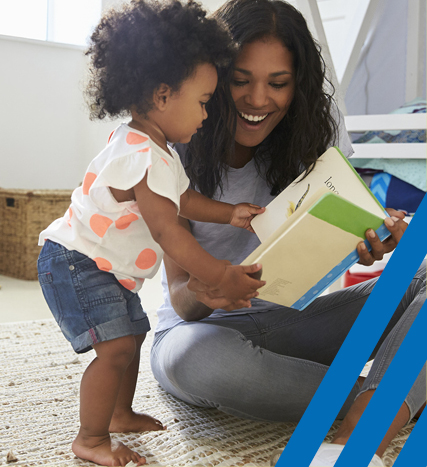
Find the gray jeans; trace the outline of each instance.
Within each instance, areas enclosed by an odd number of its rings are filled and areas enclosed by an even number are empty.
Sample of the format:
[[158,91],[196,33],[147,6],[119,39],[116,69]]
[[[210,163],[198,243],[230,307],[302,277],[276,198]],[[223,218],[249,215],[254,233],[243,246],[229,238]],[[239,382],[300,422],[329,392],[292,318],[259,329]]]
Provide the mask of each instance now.
[[[154,375],[160,384],[167,392],[188,403],[202,407],[214,407],[224,412],[247,419],[277,421],[298,421],[302,416],[375,284],[373,280],[318,298],[302,312],[289,308],[244,315],[232,315],[219,319],[209,318],[199,321],[182,323],[168,330],[156,334],[151,352],[151,365]],[[384,374],[426,298],[426,272],[425,261],[416,274],[370,358],[375,358],[371,371],[362,388],[356,382],[337,418],[343,418],[357,396],[364,391],[377,388]],[[406,399],[412,417],[426,400],[426,367],[425,365]]]

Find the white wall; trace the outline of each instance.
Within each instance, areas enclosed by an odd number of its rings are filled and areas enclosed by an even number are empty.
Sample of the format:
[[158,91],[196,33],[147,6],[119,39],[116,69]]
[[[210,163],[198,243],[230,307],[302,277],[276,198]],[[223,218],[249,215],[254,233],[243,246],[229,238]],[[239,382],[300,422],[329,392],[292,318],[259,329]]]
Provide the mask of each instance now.
[[2,68],[0,75],[0,99],[2,111],[0,115],[0,132],[2,144],[0,151],[0,187],[7,188],[50,189],[65,188],[73,188],[81,182],[87,164],[105,144],[112,123],[91,123],[84,107],[82,92],[82,83],[85,71],[85,60],[82,47],[50,44],[40,41],[13,39],[6,36],[0,36],[0,61]]
[[[368,114],[383,114],[391,112],[404,104],[406,100],[406,79],[408,23],[408,4],[413,0],[387,0],[386,5],[380,17],[378,26],[375,30],[363,57],[354,73],[346,95],[346,105],[349,115]],[[424,49],[420,54],[422,58],[418,62],[422,71],[424,85],[416,97],[426,99],[426,52],[425,48],[426,38],[426,20],[420,22],[421,27],[420,33]]]

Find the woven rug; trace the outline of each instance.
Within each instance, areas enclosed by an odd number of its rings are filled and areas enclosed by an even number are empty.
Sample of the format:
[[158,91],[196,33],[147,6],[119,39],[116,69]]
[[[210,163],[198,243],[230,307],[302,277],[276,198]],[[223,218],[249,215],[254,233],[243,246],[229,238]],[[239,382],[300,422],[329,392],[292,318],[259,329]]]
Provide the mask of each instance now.
[[[33,466],[37,465],[72,466],[95,465],[76,458],[71,450],[71,444],[78,430],[79,384],[83,372],[94,356],[93,352],[76,356],[52,319],[4,324],[0,324],[0,465],[6,465],[8,453],[10,465]],[[141,369],[135,397],[134,407],[159,419],[168,427],[167,431],[112,435],[146,457],[149,465],[189,466],[264,466],[269,464],[270,455],[275,449],[283,447],[289,439],[295,427],[292,423],[265,423],[243,420],[222,413],[214,409],[201,409],[186,404],[165,393],[152,376],[149,364],[149,351],[153,335],[151,331],[143,345]],[[383,459],[387,466],[392,466],[413,426],[411,423],[401,431],[387,451]],[[335,423],[326,438],[330,440],[339,425]],[[150,316],[153,326],[156,318]]]

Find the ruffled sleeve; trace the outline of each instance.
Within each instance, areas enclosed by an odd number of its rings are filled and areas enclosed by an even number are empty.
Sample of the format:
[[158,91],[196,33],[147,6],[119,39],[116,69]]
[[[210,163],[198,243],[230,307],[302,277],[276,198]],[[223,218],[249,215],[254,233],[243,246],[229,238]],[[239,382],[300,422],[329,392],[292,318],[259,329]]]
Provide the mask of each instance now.
[[119,157],[108,162],[101,170],[92,186],[93,189],[103,186],[111,187],[123,190],[127,190],[134,187],[137,184],[143,179],[147,171],[153,164],[151,153],[151,148],[148,147],[146,152],[142,153],[137,152]]
[[179,211],[180,203],[180,195],[188,188],[188,177],[186,182],[182,180],[181,169],[183,170],[179,159],[153,158],[153,162],[152,166],[148,171],[147,185],[154,192],[173,201]]
[[117,141],[113,138],[107,147],[110,153],[104,155],[103,162],[98,169],[98,174],[94,174],[88,194],[94,196],[99,201],[100,197],[95,195],[96,189],[102,187],[110,187],[122,190],[129,190],[139,183],[147,175],[147,185],[154,193],[172,200],[179,210],[180,195],[187,189],[189,182],[178,156],[173,151],[172,155],[164,151],[150,140],[137,133],[129,132]]

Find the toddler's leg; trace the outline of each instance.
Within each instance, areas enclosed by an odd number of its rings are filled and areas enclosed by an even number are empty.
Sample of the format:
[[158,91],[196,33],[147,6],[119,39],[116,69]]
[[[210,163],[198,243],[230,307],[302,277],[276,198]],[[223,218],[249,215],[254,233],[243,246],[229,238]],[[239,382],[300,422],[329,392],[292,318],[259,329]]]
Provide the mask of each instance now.
[[153,431],[161,430],[165,429],[160,421],[148,415],[132,411],[132,404],[138,377],[140,358],[140,351],[142,344],[145,340],[146,334],[135,336],[136,347],[135,356],[125,372],[117,399],[112,419],[109,428],[109,432],[130,432]]
[[145,464],[145,459],[121,443],[111,439],[109,433],[109,427],[124,375],[134,357],[136,349],[136,344],[134,336],[127,336],[108,341],[102,342],[94,345],[97,356],[86,369],[81,382],[80,404],[80,420],[81,424],[79,432],[72,446],[73,452],[79,457],[106,466],[124,466],[131,461],[140,465]]

